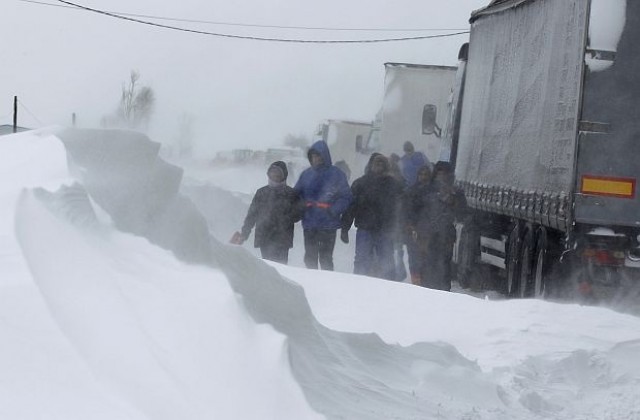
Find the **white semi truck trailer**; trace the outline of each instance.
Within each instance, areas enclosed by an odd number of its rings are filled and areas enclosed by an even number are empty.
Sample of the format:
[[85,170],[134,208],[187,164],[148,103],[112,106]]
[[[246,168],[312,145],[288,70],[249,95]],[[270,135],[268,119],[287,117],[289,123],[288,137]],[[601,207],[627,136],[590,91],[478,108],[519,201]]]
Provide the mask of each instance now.
[[459,227],[455,253],[460,283],[478,282],[488,266],[497,269],[503,290],[510,295],[522,297],[567,293],[596,298],[637,293],[640,282],[640,198],[636,187],[640,175],[640,0],[494,0],[486,7],[471,13],[470,41],[461,50],[449,110],[436,105],[424,108],[422,130],[426,134],[438,134],[435,116],[444,113],[449,117],[441,135],[443,153],[455,166],[456,180],[465,191],[471,214]]

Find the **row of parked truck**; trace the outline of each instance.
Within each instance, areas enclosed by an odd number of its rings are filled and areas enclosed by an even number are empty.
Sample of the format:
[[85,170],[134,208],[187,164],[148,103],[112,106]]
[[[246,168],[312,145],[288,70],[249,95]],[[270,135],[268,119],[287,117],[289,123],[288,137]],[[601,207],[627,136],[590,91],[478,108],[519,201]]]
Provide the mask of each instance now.
[[332,152],[358,169],[373,150],[388,154],[400,151],[403,142],[410,140],[433,161],[448,160],[454,164],[457,182],[464,190],[471,210],[469,218],[460,222],[454,256],[461,285],[486,285],[489,279],[500,279],[498,286],[508,295],[520,297],[569,294],[591,297],[637,293],[640,282],[640,201],[636,187],[640,172],[640,2],[633,0],[494,0],[486,7],[471,13],[469,42],[460,48],[457,67],[387,63],[383,107],[372,124],[361,123],[357,136],[348,139],[337,134],[338,126],[349,121],[326,122],[320,132],[332,145]]

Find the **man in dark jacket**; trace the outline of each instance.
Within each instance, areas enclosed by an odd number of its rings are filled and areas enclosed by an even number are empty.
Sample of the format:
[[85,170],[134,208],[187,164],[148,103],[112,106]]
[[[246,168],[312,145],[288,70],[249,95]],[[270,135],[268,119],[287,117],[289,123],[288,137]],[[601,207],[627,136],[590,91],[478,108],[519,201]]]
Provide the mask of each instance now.
[[420,252],[422,285],[430,288],[449,291],[451,287],[451,261],[454,243],[456,238],[455,221],[463,218],[467,208],[466,199],[462,190],[455,188],[453,169],[449,162],[440,161],[434,167],[432,188],[414,198],[415,229],[417,233],[417,241]]
[[261,249],[262,258],[282,263],[287,265],[289,248],[293,247],[294,223],[300,220],[304,211],[304,203],[294,189],[286,185],[288,171],[285,162],[277,161],[271,164],[267,172],[268,180],[268,185],[258,189],[254,196],[241,231],[236,233],[232,239],[232,243],[241,244],[248,238],[253,227],[256,226],[254,246]]
[[[407,276],[407,272],[404,261],[404,246],[407,241],[406,236],[402,224],[400,224],[395,235],[394,241],[396,274],[396,281],[403,281]],[[391,153],[389,157],[389,163],[390,165],[389,174],[397,180],[402,185],[403,191],[403,195],[407,187],[407,184],[400,167],[400,156],[395,153]],[[401,201],[404,202],[403,197]]]
[[389,174],[389,163],[386,157],[378,153],[374,153],[371,157],[365,171],[365,175],[355,180],[351,187],[352,194],[354,199],[348,211],[344,214],[341,238],[348,242],[348,231],[354,221],[357,229],[356,238],[356,248],[354,262],[354,273],[373,276],[395,281],[396,275],[394,252],[394,243],[395,235],[399,226],[398,220],[403,188],[402,183]]
[[405,216],[404,217],[407,249],[410,275],[412,284],[419,285],[423,285],[424,272],[427,268],[425,264],[426,235],[429,231],[422,229],[425,222],[429,220],[430,201],[434,192],[432,180],[432,173],[430,167],[425,165],[418,169],[416,179],[416,183],[406,191],[404,207]]
[[339,169],[333,165],[327,143],[319,140],[310,147],[308,157],[311,167],[304,170],[294,188],[304,201],[306,209],[302,221],[304,232],[305,253],[304,261],[307,268],[317,269],[319,264],[322,270],[333,270],[333,251],[335,246],[336,232],[341,226],[341,215],[350,205],[352,198],[351,192],[345,174]]

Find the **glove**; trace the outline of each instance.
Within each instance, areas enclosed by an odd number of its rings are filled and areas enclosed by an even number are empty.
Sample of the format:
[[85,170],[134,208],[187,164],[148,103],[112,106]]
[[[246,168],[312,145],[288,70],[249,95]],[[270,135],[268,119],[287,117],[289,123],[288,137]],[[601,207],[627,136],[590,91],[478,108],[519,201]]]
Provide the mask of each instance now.
[[240,232],[236,231],[232,236],[229,242],[232,244],[239,245],[241,245],[245,240],[245,239]]
[[349,239],[348,230],[346,229],[342,229],[341,231],[340,238],[343,243],[347,244],[349,243]]

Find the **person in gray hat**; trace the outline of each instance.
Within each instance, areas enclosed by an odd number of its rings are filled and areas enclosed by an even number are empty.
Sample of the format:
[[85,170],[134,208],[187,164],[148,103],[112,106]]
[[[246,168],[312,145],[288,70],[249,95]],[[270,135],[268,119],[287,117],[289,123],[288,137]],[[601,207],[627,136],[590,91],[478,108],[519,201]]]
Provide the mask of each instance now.
[[293,246],[294,224],[301,219],[305,209],[304,203],[295,190],[286,184],[288,173],[286,164],[281,161],[276,161],[270,165],[267,172],[268,180],[268,185],[258,189],[253,198],[241,230],[233,235],[230,242],[236,244],[243,244],[247,239],[255,225],[254,246],[260,248],[262,258],[285,264],[288,264],[288,251]]

